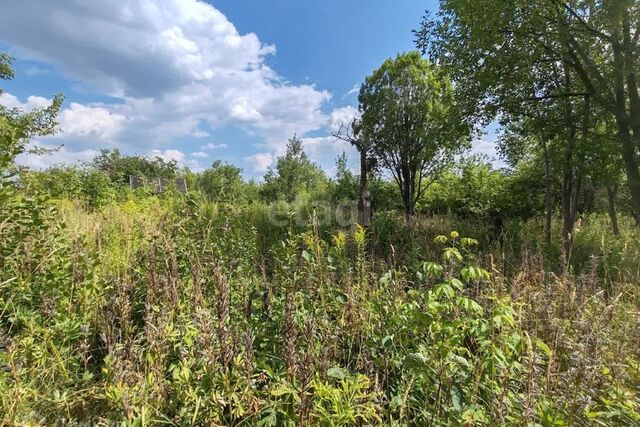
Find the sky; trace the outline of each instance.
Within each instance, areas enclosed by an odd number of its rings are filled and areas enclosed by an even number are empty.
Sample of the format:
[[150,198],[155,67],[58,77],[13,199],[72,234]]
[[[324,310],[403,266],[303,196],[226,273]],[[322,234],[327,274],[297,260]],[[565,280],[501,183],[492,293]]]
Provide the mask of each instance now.
[[[21,155],[20,164],[39,169],[55,164],[89,161],[104,148],[150,157],[159,156],[199,172],[216,160],[224,160],[243,168],[245,177],[260,179],[286,147],[287,139],[297,133],[310,157],[332,175],[336,157],[345,150],[355,166],[356,155],[352,147],[330,136],[343,123],[349,123],[357,112],[357,90],[363,79],[388,58],[415,48],[412,31],[416,29],[425,10],[437,10],[437,0],[221,0],[205,2],[196,0],[111,0],[97,3],[80,0],[41,1],[37,0],[0,0],[0,50],[8,51],[15,59],[16,79],[2,84],[1,104],[26,110],[46,105],[55,94],[62,93],[66,97],[59,119],[61,133],[34,141],[35,146],[62,146],[49,156]],[[495,155],[491,138],[475,142],[473,152]]]

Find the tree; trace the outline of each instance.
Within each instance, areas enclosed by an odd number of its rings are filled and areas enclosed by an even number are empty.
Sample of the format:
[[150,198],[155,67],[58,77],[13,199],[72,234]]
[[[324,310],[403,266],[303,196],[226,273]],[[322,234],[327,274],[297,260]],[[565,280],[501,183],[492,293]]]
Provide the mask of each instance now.
[[87,168],[81,172],[81,190],[87,206],[91,210],[95,210],[107,204],[116,198],[116,190],[114,184],[106,173],[92,168]]
[[511,167],[517,168],[522,162],[541,159],[544,171],[545,227],[545,241],[547,245],[551,244],[552,223],[554,206],[553,188],[555,178],[553,174],[557,168],[552,165],[551,152],[555,142],[562,139],[560,135],[561,131],[550,119],[549,111],[541,110],[534,114],[524,115],[514,118],[503,126],[502,133],[498,141],[498,150]]
[[[62,102],[62,95],[57,95],[49,106],[24,112],[19,109],[8,109],[0,104],[0,271],[5,272],[12,264],[12,259],[20,261],[17,265],[24,266],[26,257],[15,257],[16,254],[28,254],[29,259],[36,259],[31,248],[37,245],[37,237],[49,230],[47,220],[54,212],[43,197],[36,197],[17,190],[15,176],[18,171],[15,161],[17,156],[25,151],[32,137],[50,135],[57,130],[56,117]],[[5,54],[0,54],[0,79],[7,80],[13,78],[12,58]]]
[[166,161],[159,157],[151,159],[141,156],[128,156],[124,155],[117,149],[111,150],[103,149],[99,155],[93,159],[92,164],[95,168],[106,173],[114,183],[128,184],[130,175],[140,175],[150,177],[172,178],[176,176],[178,171],[178,166],[175,160]]
[[371,150],[371,143],[365,137],[360,119],[354,119],[348,126],[342,125],[334,135],[334,137],[351,144],[358,150],[359,156],[360,171],[359,180],[359,187],[358,208],[361,224],[367,224],[372,218],[365,218],[365,206],[368,190],[367,191],[368,176],[370,169],[370,161],[369,157]]
[[[496,99],[511,82],[521,82],[527,74],[535,84],[519,86],[530,89],[528,97],[532,100],[565,99],[567,132],[567,154],[571,152],[578,120],[572,118],[576,113],[573,100],[584,100],[583,110],[588,131],[589,104],[594,104],[612,116],[616,122],[618,146],[623,163],[635,213],[640,212],[640,173],[638,159],[640,144],[640,95],[638,84],[640,65],[637,48],[640,37],[640,2],[633,0],[599,1],[569,0],[441,0],[438,20],[425,19],[417,35],[418,45],[459,71],[456,80],[472,98],[481,99],[480,108],[489,111],[484,107]],[[554,68],[559,70],[561,85],[546,86],[545,82],[554,80]],[[566,197],[573,189],[567,184],[564,192]],[[525,91],[511,93],[518,100]]]
[[80,196],[82,189],[82,185],[83,171],[75,165],[70,166],[53,166],[41,171],[36,171],[28,170],[21,173],[20,180],[23,185],[32,188],[41,193],[46,193],[54,198],[72,198]]
[[235,202],[243,197],[242,191],[244,182],[242,178],[242,170],[234,165],[217,160],[212,163],[210,168],[198,175],[198,186],[204,195],[210,200],[229,203]]
[[[62,95],[56,95],[49,106],[42,108],[37,108],[27,113],[17,109],[8,109],[0,104],[0,186],[8,178],[14,176],[17,172],[15,165],[15,158],[26,150],[27,145],[32,137],[50,135],[57,131],[56,117],[60,109],[63,99]],[[0,53],[0,80],[8,80],[13,78],[12,58],[5,53]],[[0,90],[0,94],[4,91]]]
[[595,139],[595,143],[589,151],[587,160],[588,164],[589,176],[595,188],[605,188],[607,196],[607,209],[611,223],[612,231],[616,236],[620,234],[620,230],[618,220],[616,201],[624,176],[623,172],[624,168],[622,158],[618,149],[614,130],[616,126],[615,122],[611,116],[601,117],[597,125]]
[[342,200],[355,200],[358,196],[358,182],[357,178],[348,167],[346,153],[343,152],[341,155],[336,158],[336,171],[335,180],[333,180],[333,187],[331,193],[331,201],[336,204]]
[[289,202],[293,201],[299,196],[303,194],[310,194],[312,190],[317,189],[326,183],[327,179],[321,168],[309,160],[309,159],[303,148],[302,140],[295,135],[288,140],[285,155],[277,158],[275,169],[271,169],[264,175],[264,183],[260,191],[262,198],[268,201],[272,201],[283,199]]
[[[560,195],[565,253],[571,251],[579,198],[585,179],[585,148],[592,144],[593,96],[572,66],[563,44],[562,25],[563,8],[560,0],[516,0],[509,2],[486,0],[475,2],[467,0],[442,0],[438,20],[425,18],[418,33],[418,45],[450,72],[454,79],[459,97],[468,115],[483,123],[497,118],[511,132],[515,124],[521,133],[520,138],[538,141],[545,157],[547,213],[546,236],[550,240],[551,212],[549,143],[564,143],[557,155],[563,160],[557,165],[561,176],[561,190]],[[507,138],[506,143],[515,142],[518,138]]]
[[409,52],[385,61],[382,66],[367,77],[360,91],[359,98],[361,117],[361,137],[366,141],[371,141],[371,152],[381,166],[390,172],[400,191],[407,220],[414,214],[416,202],[452,158],[468,146],[469,126],[460,119],[455,105],[452,85],[441,69],[423,59],[418,52]]

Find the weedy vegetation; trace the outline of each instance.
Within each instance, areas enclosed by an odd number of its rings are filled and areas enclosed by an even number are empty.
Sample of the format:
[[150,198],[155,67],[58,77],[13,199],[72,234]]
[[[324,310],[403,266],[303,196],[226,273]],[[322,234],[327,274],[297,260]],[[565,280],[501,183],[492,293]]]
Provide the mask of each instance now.
[[[193,426],[640,426],[640,213],[638,57],[638,1],[442,0],[438,16],[426,16],[415,36],[421,52],[400,53],[366,78],[360,92],[359,118],[337,130],[335,137],[353,144],[360,156],[360,177],[349,169],[346,154],[338,158],[335,177],[331,178],[305,154],[303,140],[294,136],[261,182],[245,181],[238,167],[219,161],[197,174],[173,162],[105,150],[88,164],[30,170],[16,165],[35,138],[54,134],[62,97],[55,97],[51,106],[27,112],[0,106],[0,425]],[[496,169],[484,158],[463,156],[480,124],[500,119],[499,148],[508,168]],[[130,175],[185,179],[189,192],[128,187]],[[0,53],[0,79],[13,78],[11,57]]]
[[[259,245],[258,208],[248,207],[229,213],[221,207],[173,196],[152,196],[114,204],[92,213],[75,201],[52,202],[33,196],[13,196],[5,206],[2,232],[1,307],[2,341],[0,391],[2,424],[123,423],[133,425],[521,425],[632,424],[640,422],[638,400],[640,323],[637,270],[614,271],[625,263],[602,266],[610,252],[606,240],[579,274],[556,275],[544,268],[544,254],[533,248],[519,255],[519,266],[506,276],[500,271],[501,255],[479,245],[478,240],[454,232],[436,234],[430,219],[413,226],[420,230],[410,244],[427,245],[430,258],[386,256],[371,249],[378,229],[357,227],[324,234],[312,214],[302,231],[291,226],[266,250]],[[609,235],[596,220],[586,233]],[[625,247],[618,257],[634,257],[637,247]],[[438,228],[456,226],[441,218]]]

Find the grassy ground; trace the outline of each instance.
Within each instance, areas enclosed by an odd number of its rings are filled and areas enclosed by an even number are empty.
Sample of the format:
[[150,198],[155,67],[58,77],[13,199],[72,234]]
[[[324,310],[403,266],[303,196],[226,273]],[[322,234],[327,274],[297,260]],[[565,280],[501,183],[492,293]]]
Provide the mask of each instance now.
[[605,219],[595,216],[582,221],[570,259],[571,269],[560,275],[560,245],[544,246],[540,222],[507,223],[500,239],[487,223],[443,217],[418,219],[408,227],[394,214],[379,214],[372,227],[339,229],[310,219],[306,225],[273,226],[265,206],[199,206],[181,199],[148,197],[115,204],[90,214],[75,202],[61,201],[53,211],[42,201],[20,200],[12,210],[14,219],[1,225],[2,267],[0,274],[0,425],[61,425],[67,423],[146,425],[554,425],[640,425],[640,281],[638,277],[638,233],[626,219],[621,237],[611,235]]

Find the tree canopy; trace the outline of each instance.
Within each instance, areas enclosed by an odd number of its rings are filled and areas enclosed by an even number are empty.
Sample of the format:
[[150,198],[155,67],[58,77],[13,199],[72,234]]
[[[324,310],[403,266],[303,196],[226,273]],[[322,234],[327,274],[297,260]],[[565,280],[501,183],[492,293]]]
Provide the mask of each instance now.
[[311,161],[303,149],[303,144],[301,139],[295,135],[288,140],[285,154],[277,158],[275,168],[270,169],[264,177],[264,184],[261,190],[261,194],[264,200],[273,201],[281,198],[289,202],[293,201],[299,196],[310,193],[326,183],[326,177],[322,169]]
[[178,169],[178,163],[174,160],[167,161],[159,157],[151,158],[135,155],[123,155],[119,149],[110,150],[104,149],[100,153],[92,162],[95,168],[108,174],[113,181],[118,183],[125,184],[129,182],[129,175],[138,175],[150,177],[172,178],[176,176]]
[[406,216],[413,215],[417,200],[437,177],[439,173],[453,157],[468,146],[469,129],[460,119],[456,107],[453,88],[450,81],[439,67],[422,58],[416,51],[399,55],[394,59],[388,59],[366,79],[360,90],[359,97],[361,120],[360,129],[364,139],[371,142],[371,151],[381,167],[390,172],[401,193]]

